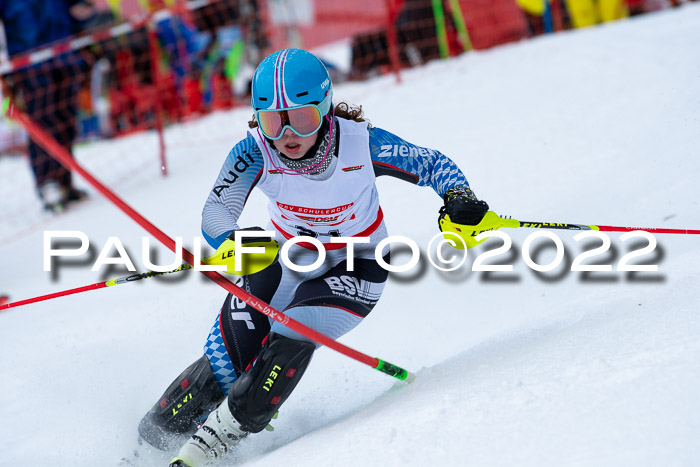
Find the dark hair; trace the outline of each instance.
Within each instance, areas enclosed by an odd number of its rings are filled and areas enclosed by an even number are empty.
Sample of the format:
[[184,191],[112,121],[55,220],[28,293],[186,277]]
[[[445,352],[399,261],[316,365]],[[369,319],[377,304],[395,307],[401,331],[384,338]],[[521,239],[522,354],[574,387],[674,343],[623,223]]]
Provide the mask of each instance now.
[[[357,122],[361,122],[365,121],[363,113],[362,106],[352,106],[345,102],[341,102],[336,105],[334,110],[335,116],[349,120]],[[255,119],[255,114],[248,123],[249,128],[255,128],[259,125]]]
[[357,107],[351,105],[344,102],[341,102],[335,106],[335,115],[341,118],[357,122],[361,122],[365,121],[363,113],[362,106]]

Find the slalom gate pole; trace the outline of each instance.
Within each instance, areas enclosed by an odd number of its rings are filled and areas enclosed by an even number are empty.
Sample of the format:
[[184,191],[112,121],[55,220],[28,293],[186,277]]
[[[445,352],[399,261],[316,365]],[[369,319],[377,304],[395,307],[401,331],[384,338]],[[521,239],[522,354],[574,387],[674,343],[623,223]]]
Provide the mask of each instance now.
[[387,42],[389,57],[393,73],[395,74],[396,82],[397,84],[401,83],[400,67],[401,67],[399,54],[398,50],[396,25],[395,22],[399,15],[399,7],[397,4],[397,0],[385,0],[386,16]]
[[449,0],[449,3],[453,18],[458,34],[459,39],[462,44],[464,53],[465,52],[471,51],[473,47],[471,41],[459,0]]
[[160,88],[160,70],[159,72],[160,55],[156,27],[152,14],[148,17],[147,30],[149,49],[150,70],[153,78],[153,82],[156,89],[154,100],[156,129],[158,136],[159,150],[159,154],[161,165],[161,174],[167,177],[167,171],[166,150],[164,136],[163,111],[163,101]]
[[[116,206],[173,252],[177,253],[175,241],[149,221],[88,172],[73,159],[69,151],[63,147],[50,135],[23,112],[16,108],[8,97],[2,103],[2,113],[21,124],[27,132],[29,137],[38,144],[60,163],[81,175],[89,183]],[[202,274],[223,288],[266,316],[318,343],[330,348],[346,356],[386,374],[408,383],[415,379],[415,375],[407,370],[378,358],[372,357],[346,346],[315,330],[293,319],[232,283],[219,273],[215,271],[200,270]],[[189,265],[194,265],[194,256],[187,249],[182,249],[183,258]]]
[[173,270],[165,272],[159,272],[149,271],[93,284],[44,295],[36,297],[0,305],[0,311],[11,308],[52,299],[60,297],[84,292],[127,283],[182,271],[192,269],[190,264],[185,263]]
[[444,9],[442,4],[442,0],[432,0],[432,5],[435,23],[436,33],[438,40],[439,50],[441,58],[449,58],[449,47],[446,30],[445,21]]

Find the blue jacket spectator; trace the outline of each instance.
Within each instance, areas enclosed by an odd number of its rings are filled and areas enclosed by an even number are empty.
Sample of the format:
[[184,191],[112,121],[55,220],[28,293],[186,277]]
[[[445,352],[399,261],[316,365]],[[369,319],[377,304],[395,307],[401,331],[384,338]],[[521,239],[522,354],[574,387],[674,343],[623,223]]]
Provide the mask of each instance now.
[[[79,52],[68,52],[39,64],[21,69],[3,77],[11,88],[13,96],[23,103],[29,116],[70,152],[76,135],[76,92],[84,77],[86,65]],[[71,36],[80,31],[82,26],[94,16],[95,12],[90,0],[0,0],[0,19],[4,25],[8,54],[12,56]],[[29,145],[29,155],[39,195],[46,209],[55,212],[60,212],[70,203],[84,197],[85,193],[73,187],[71,172],[33,141]]]
[[81,21],[73,17],[70,13],[70,9],[83,1],[79,0],[0,0],[0,17],[3,21],[7,38],[8,52],[10,56],[56,41],[77,33],[80,29]]

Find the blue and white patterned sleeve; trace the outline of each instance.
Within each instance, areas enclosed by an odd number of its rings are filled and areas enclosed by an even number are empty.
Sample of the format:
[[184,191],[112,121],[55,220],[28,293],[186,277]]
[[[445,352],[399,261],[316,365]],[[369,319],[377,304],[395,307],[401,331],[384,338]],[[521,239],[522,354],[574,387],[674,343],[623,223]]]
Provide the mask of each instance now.
[[450,159],[438,151],[418,146],[408,142],[395,135],[380,128],[373,127],[368,128],[370,151],[376,176],[389,175],[422,186],[431,186],[436,193],[442,197],[447,190],[456,186],[469,186],[467,179],[456,164]]
[[224,241],[231,231],[238,229],[237,222],[250,193],[263,175],[264,161],[261,151],[252,136],[248,134],[246,138],[238,143],[230,152],[205,203],[202,214],[202,231],[206,240],[213,248],[217,248]]

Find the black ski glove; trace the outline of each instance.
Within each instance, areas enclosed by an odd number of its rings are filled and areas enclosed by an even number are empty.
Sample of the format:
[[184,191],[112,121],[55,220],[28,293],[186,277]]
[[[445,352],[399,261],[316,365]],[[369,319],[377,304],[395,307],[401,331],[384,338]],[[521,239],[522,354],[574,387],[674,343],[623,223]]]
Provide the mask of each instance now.
[[[273,241],[275,239],[272,237],[246,237],[241,240],[241,244],[257,242]],[[238,229],[238,231],[264,231],[263,227],[256,226],[250,227]],[[236,230],[233,230],[227,237],[228,241],[229,240],[235,241],[235,236]]]
[[449,215],[451,222],[458,224],[471,226],[479,224],[489,209],[488,204],[484,201],[478,200],[472,191],[468,186],[457,186],[449,189],[443,196],[444,202],[444,206],[439,209],[440,214],[438,222],[446,216],[444,215]]

